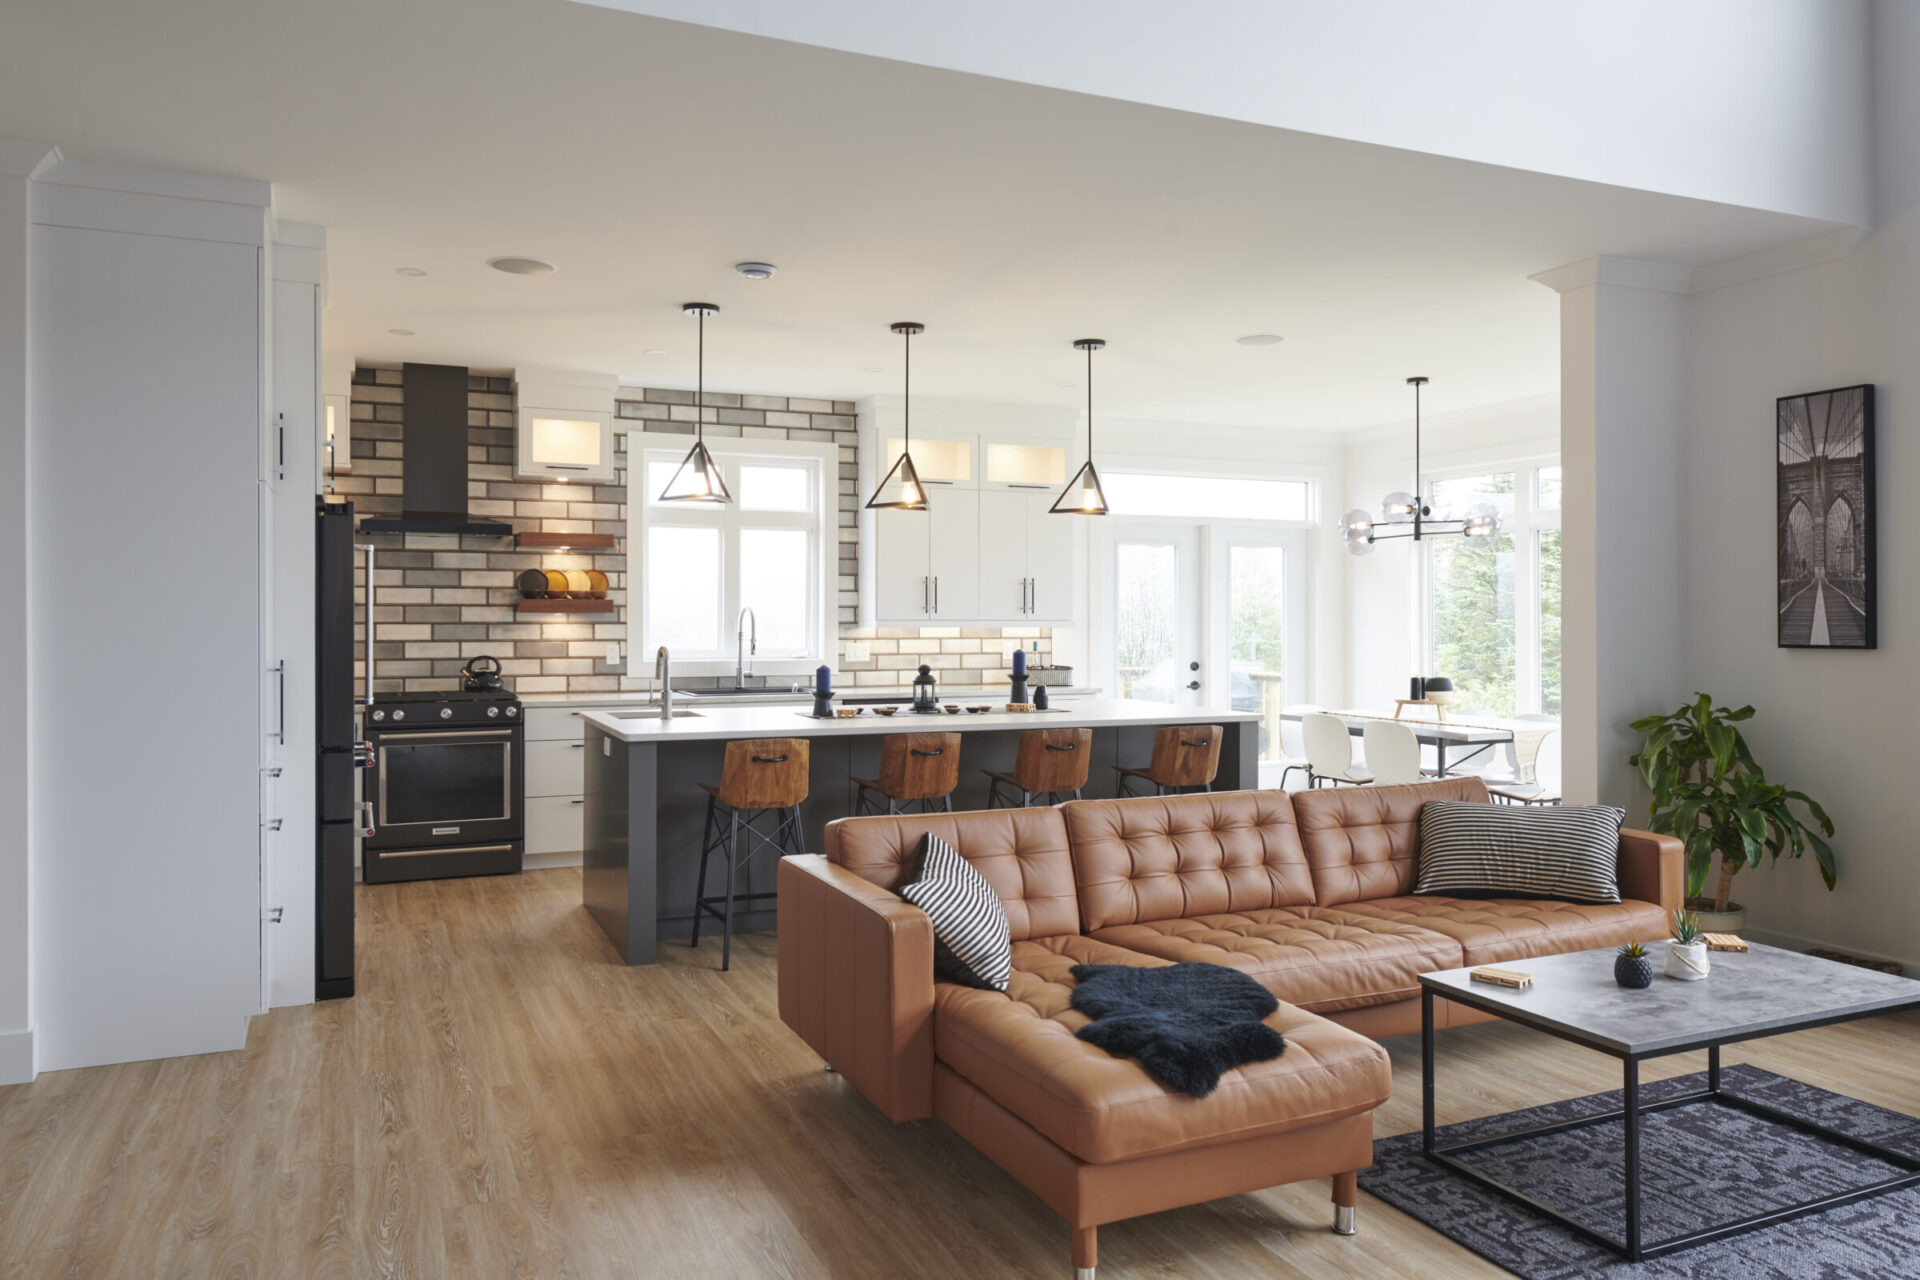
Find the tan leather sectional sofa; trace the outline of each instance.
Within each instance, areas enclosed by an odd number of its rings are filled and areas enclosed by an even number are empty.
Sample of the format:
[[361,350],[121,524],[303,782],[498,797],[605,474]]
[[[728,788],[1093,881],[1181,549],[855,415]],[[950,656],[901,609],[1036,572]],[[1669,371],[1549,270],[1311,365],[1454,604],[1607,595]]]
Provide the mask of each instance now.
[[[1419,807],[1428,799],[1487,801],[1479,779],[1457,778],[1410,786],[1222,793],[1075,802],[1052,808],[843,819],[827,827],[826,855],[783,859],[778,880],[779,1005],[782,1019],[891,1120],[940,1118],[1069,1220],[1077,1276],[1094,1274],[1098,1224],[1297,1180],[1332,1176],[1337,1230],[1352,1231],[1357,1171],[1371,1164],[1372,1113],[1391,1093],[1389,1058],[1373,1039],[1420,1029],[1417,973],[1659,938],[1684,889],[1680,842],[1630,829],[1620,836],[1620,905],[1413,897]],[[1074,964],[1161,964],[1203,960],[1246,970],[1283,1002],[1269,1022],[1288,1042],[1279,1059],[1234,1070],[1203,1100],[1166,1090],[1136,1065],[1074,1037],[1086,1018],[1069,1008]],[[893,892],[913,874],[921,836],[930,831],[951,843],[997,890],[1011,924],[1014,975],[1005,994],[935,981],[930,921]],[[1455,1026],[1482,1016],[1443,1003],[1438,1023]]]

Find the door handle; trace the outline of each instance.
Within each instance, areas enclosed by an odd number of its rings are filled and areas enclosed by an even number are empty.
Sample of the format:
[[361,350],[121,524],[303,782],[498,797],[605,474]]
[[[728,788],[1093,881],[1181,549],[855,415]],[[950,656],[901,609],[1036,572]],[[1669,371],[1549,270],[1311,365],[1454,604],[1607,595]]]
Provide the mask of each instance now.
[[283,659],[272,668],[277,677],[278,699],[277,727],[273,736],[278,743],[284,746],[286,739],[286,663]]
[[1198,691],[1201,687],[1201,683],[1197,680],[1189,682],[1186,686],[1187,689],[1191,691]]
[[922,609],[924,615],[931,612],[930,598],[930,586],[931,578],[928,576],[923,576],[923,602]]
[[938,613],[938,578],[936,574],[932,579],[932,584],[933,596],[932,594],[933,606],[932,611],[936,616]]

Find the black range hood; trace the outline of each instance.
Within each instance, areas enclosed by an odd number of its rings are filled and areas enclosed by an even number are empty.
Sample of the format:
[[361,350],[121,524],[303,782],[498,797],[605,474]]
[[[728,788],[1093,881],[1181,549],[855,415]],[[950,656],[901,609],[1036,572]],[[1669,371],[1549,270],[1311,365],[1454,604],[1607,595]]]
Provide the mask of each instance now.
[[403,372],[404,403],[402,513],[398,518],[363,519],[359,527],[364,532],[430,533],[506,537],[515,531],[510,523],[473,519],[468,512],[468,370],[464,367],[406,363]]

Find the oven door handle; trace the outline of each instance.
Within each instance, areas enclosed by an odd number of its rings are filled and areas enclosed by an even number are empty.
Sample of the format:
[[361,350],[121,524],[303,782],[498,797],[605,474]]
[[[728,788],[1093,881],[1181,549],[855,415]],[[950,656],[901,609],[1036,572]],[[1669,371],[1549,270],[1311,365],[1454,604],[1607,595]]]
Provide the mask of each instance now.
[[488,729],[433,731],[401,730],[379,730],[379,736],[383,739],[401,738],[408,741],[456,738],[496,739],[510,739],[517,731],[510,729]]

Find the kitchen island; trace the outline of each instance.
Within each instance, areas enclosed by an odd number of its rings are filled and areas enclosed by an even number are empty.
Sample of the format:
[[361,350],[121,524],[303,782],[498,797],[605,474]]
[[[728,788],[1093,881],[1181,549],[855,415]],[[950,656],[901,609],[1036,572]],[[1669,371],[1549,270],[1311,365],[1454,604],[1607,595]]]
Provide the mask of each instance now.
[[[956,732],[963,735],[959,785],[953,796],[955,809],[985,809],[988,783],[981,770],[1011,770],[1021,730],[1084,727],[1094,730],[1087,799],[1117,794],[1116,764],[1145,767],[1157,728],[1181,724],[1220,724],[1226,728],[1215,787],[1221,791],[1258,787],[1259,718],[1255,713],[1221,712],[1134,700],[1082,698],[1046,711],[876,715],[873,711],[848,719],[817,719],[790,705],[676,707],[672,720],[649,708],[586,712],[583,903],[627,964],[653,964],[658,939],[690,936],[707,797],[700,783],[719,784],[725,743],[744,739],[794,737],[810,739],[810,794],[801,811],[808,849],[820,851],[825,823],[854,813],[854,776],[875,776],[884,736],[911,732]],[[776,859],[765,851],[742,871],[737,892],[771,892],[775,887]],[[775,913],[770,903],[762,909],[736,911],[735,930],[742,932],[773,928]],[[713,871],[711,893],[721,890],[720,872]]]

